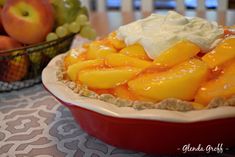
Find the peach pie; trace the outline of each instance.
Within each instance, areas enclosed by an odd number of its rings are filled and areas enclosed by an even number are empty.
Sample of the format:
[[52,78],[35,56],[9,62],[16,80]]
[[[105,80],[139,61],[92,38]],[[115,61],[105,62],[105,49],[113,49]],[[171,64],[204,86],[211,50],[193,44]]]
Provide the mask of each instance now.
[[65,56],[62,65],[63,75],[58,75],[58,78],[67,84],[71,88],[80,95],[98,99],[121,106],[130,106],[138,109],[151,108],[185,111],[212,108],[225,105],[234,106],[235,102],[235,37],[232,32],[214,22],[210,22],[197,17],[191,18],[185,17],[175,12],[171,11],[164,15],[153,14],[148,17],[120,27],[114,32],[110,33],[107,37],[84,44],[78,48],[70,50]]

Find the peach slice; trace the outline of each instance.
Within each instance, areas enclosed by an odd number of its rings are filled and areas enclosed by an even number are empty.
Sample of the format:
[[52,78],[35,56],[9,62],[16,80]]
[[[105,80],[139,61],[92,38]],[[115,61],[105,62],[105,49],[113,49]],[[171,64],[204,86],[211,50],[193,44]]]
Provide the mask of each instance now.
[[77,77],[77,76],[79,72],[80,71],[86,68],[89,68],[96,67],[104,65],[104,61],[101,59],[97,59],[95,60],[88,60],[79,62],[68,67],[67,72],[67,73],[69,77],[72,81],[76,81]]
[[65,57],[64,60],[64,65],[66,69],[71,65],[72,65],[80,61],[82,61],[86,59],[86,53],[84,53],[78,54],[75,49],[71,49]]
[[217,79],[212,80],[206,83],[200,88],[195,97],[195,101],[199,103],[205,104],[205,105],[209,103],[212,98],[219,97],[228,98],[235,94],[235,62],[234,62],[224,69],[224,73],[220,75]]
[[182,62],[187,60],[194,56],[198,53],[200,52],[200,47],[199,47],[193,43],[187,40],[184,40],[177,42],[175,45],[165,51],[159,56],[154,60],[154,64],[161,67],[171,67]]
[[121,98],[129,100],[134,100],[145,101],[152,102],[155,100],[142,96],[138,95],[132,91],[129,90],[128,88],[129,88],[127,84],[123,84],[125,85],[118,86],[114,88],[113,89],[113,94],[118,97]]
[[145,60],[151,60],[147,55],[147,54],[142,46],[138,44],[133,44],[135,45],[131,45],[124,48],[118,53],[120,53],[128,56],[137,58]]
[[139,77],[128,82],[129,89],[133,91],[133,92],[143,96],[151,98],[157,101],[159,101],[168,98],[178,98],[184,100],[191,100],[193,99],[196,92],[199,88],[201,84],[209,73],[208,66],[203,62],[198,59],[192,59],[190,60],[182,63],[178,65],[167,71],[158,73],[147,74],[140,76]]
[[223,41],[213,50],[202,57],[202,60],[206,62],[209,66],[211,68],[213,68],[217,66],[221,65],[234,58],[235,58],[235,38],[228,38]]
[[117,48],[115,49],[119,50],[123,48],[126,47],[126,44],[124,43],[125,42],[117,38],[116,33],[117,32],[113,32],[109,34],[107,39],[108,39],[112,46],[113,44],[114,48]]
[[137,98],[135,94],[133,94],[129,89],[128,91],[128,87],[125,83],[125,85],[118,86],[114,88],[114,95],[120,98],[131,100],[137,100]]
[[136,76],[141,70],[137,68],[131,67],[122,67],[118,68],[102,69],[92,69],[82,70],[78,75],[78,79],[82,84],[86,85],[91,88],[106,89],[113,88],[120,85],[124,84],[129,80]]
[[151,62],[143,60],[136,58],[131,57],[121,54],[117,53],[113,53],[113,54],[108,55],[105,60],[105,64],[112,67],[125,66],[132,66],[138,68],[144,69],[151,65]]
[[117,49],[115,49],[111,46],[105,43],[102,43],[102,41],[95,41],[91,43],[90,43],[87,54],[88,59],[103,59],[108,55],[114,53],[118,52],[115,50]]

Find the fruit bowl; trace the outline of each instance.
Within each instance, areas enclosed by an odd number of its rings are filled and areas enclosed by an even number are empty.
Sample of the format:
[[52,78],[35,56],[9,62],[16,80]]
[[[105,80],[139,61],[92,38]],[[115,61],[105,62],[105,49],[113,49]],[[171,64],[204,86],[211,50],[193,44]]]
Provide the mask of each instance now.
[[[155,109],[136,110],[130,107],[119,107],[112,104],[95,99],[80,96],[67,87],[67,86],[57,79],[56,71],[58,70],[58,61],[61,61],[64,55],[59,55],[52,59],[42,73],[42,81],[46,89],[53,95],[63,104],[69,108],[75,119],[86,132],[112,145],[126,149],[140,151],[152,154],[180,154],[183,152],[183,148],[189,144],[197,148],[200,144],[204,148],[209,145],[215,147],[219,144],[223,144],[224,151],[229,148],[235,146],[235,125],[230,125],[235,123],[235,107],[223,106],[218,108],[210,109],[198,110],[183,112]],[[201,151],[201,153],[206,153],[205,151]]]
[[30,86],[41,81],[41,72],[42,70],[52,58],[58,54],[65,52],[69,49],[72,43],[75,34],[71,34],[61,38],[47,42],[43,42],[41,43],[23,47],[21,48],[4,51],[0,51],[0,92],[8,91],[13,90],[19,89]]

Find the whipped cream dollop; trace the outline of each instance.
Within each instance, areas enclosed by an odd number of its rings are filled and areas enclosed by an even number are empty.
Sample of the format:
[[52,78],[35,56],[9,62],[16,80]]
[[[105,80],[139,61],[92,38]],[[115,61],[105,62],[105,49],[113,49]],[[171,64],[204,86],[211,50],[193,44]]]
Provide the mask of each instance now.
[[170,11],[165,15],[153,14],[148,17],[144,19],[138,20],[129,24],[120,27],[117,31],[117,38],[124,40],[127,45],[131,45],[137,43],[141,44],[144,48],[150,58],[154,59],[177,42],[181,40],[188,40],[194,43],[200,47],[202,52],[207,52],[212,49],[216,46],[223,36],[224,32],[223,28],[215,22],[210,22],[201,18],[196,17],[190,18],[183,16],[174,11]]

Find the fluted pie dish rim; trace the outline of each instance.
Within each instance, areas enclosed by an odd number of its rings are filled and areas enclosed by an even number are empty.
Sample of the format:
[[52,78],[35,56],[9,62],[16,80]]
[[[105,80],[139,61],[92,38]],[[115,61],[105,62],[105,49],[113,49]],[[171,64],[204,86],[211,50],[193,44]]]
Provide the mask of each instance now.
[[195,110],[184,112],[166,110],[158,109],[151,109],[137,110],[131,107],[119,107],[111,103],[106,102],[96,99],[80,96],[72,90],[65,85],[65,84],[58,80],[56,73],[58,70],[57,62],[62,60],[62,59],[65,54],[61,54],[52,59],[45,69],[43,70],[42,75],[42,82],[46,89],[58,99],[67,104],[73,106],[78,106],[103,115],[119,118],[141,119],[148,120],[154,120],[166,122],[177,122],[186,123],[193,122],[214,120],[216,119],[231,118],[235,117],[235,107],[231,106],[222,106],[215,108],[209,109]]

